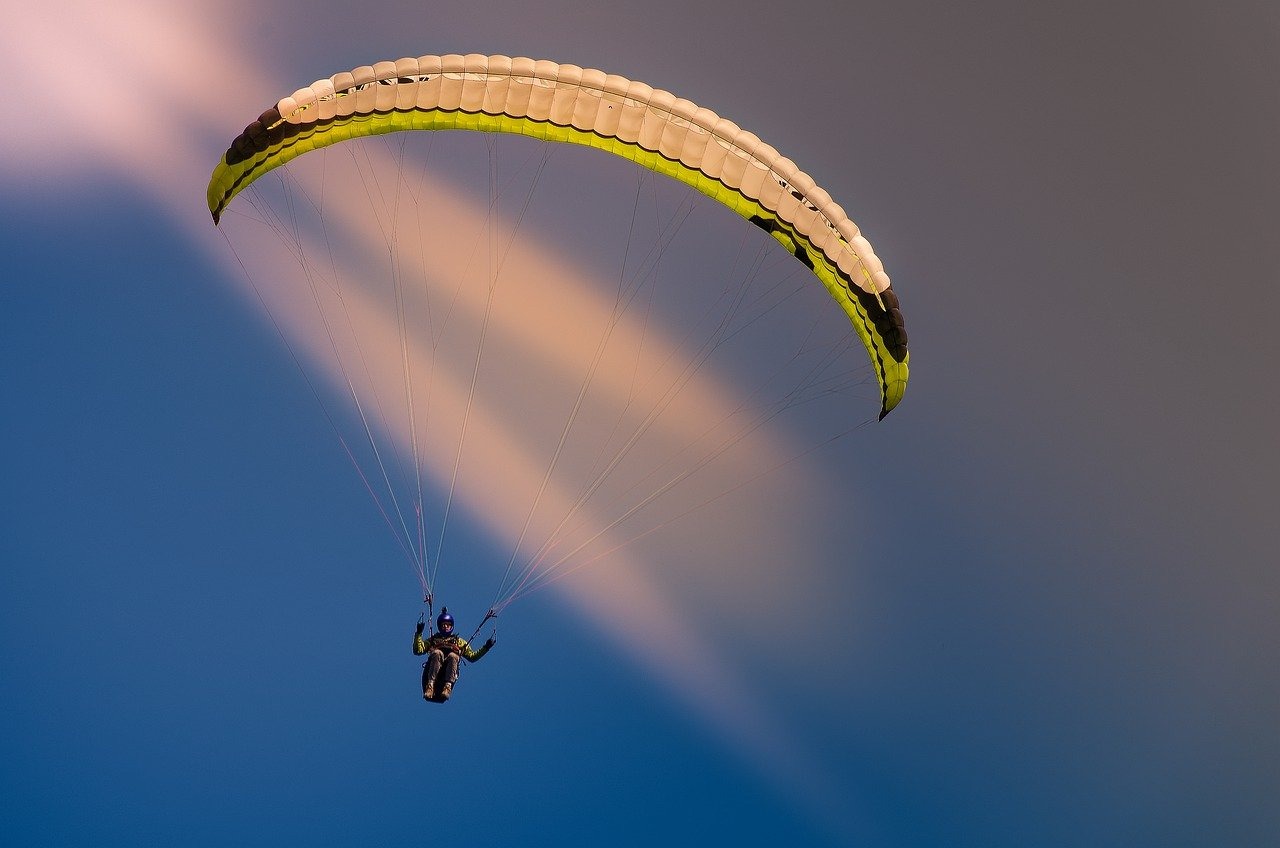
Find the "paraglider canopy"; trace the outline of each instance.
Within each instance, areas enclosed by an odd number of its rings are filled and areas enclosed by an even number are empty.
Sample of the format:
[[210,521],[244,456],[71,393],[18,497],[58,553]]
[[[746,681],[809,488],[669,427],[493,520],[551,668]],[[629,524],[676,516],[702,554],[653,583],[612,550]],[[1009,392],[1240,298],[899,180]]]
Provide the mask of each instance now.
[[208,206],[216,223],[233,197],[265,173],[309,151],[355,137],[405,130],[453,129],[511,133],[600,148],[691,185],[770,233],[813,273],[848,316],[867,351],[880,385],[882,419],[902,398],[909,377],[907,339],[899,304],[880,260],[838,203],[790,160],[750,132],[704,108],[646,84],[574,65],[512,57],[456,54],[385,61],[320,80],[279,100],[234,140],[214,172],[208,188]]
[[[481,627],[518,598],[621,548],[804,454],[742,443],[739,465],[731,451],[776,415],[863,386],[877,393],[881,419],[901,401],[908,377],[907,339],[896,295],[870,244],[831,196],[777,150],[710,110],[638,82],[572,65],[499,56],[448,55],[382,62],[320,80],[277,101],[232,142],[211,176],[206,198],[214,221],[255,226],[281,249],[284,264],[266,264],[267,298],[238,248],[232,248],[264,307],[308,311],[310,354],[328,363],[333,384],[350,395],[354,439],[344,439],[336,416],[328,416],[345,450],[420,580],[428,620],[455,492],[511,546],[511,556]],[[595,297],[556,251],[531,250],[519,228],[576,217],[570,253],[584,258],[619,241],[607,297]],[[640,166],[562,154],[573,190],[534,208],[534,189],[555,148],[551,141],[598,150]],[[636,183],[628,220],[591,216],[585,197],[605,184],[612,167]],[[476,184],[447,148],[487,150],[488,198],[471,212],[444,183]],[[673,243],[680,244],[680,268],[702,261],[713,286],[658,287],[659,270]],[[739,395],[716,391],[700,372],[713,354],[757,383]],[[676,504],[668,494],[699,474],[711,489]],[[497,177],[503,147],[529,154],[523,164]],[[780,320],[781,306],[794,297],[807,328]],[[664,309],[682,332],[660,339],[655,317]],[[469,144],[463,133],[411,133],[407,130],[460,130],[486,134],[483,144]],[[682,233],[683,222],[705,194],[705,218]],[[553,245],[558,227],[547,227],[538,241]],[[504,270],[519,283],[498,293]],[[429,155],[446,147],[444,167]],[[834,340],[814,330],[829,323]],[[622,193],[600,190],[615,205]],[[722,223],[722,254],[714,251]]]

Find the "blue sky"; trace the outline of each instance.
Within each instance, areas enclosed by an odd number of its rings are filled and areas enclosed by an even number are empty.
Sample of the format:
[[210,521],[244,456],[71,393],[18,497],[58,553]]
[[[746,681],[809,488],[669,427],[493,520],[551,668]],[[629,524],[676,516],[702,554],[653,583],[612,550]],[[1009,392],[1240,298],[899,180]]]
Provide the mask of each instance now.
[[[433,7],[381,1],[356,7],[128,4],[109,14],[68,0],[14,13],[0,44],[15,119],[0,129],[0,215],[6,267],[0,305],[3,477],[0,493],[0,833],[15,844],[387,844],[441,839],[460,844],[1173,845],[1271,844],[1280,836],[1275,562],[1275,261],[1277,14],[1267,5],[1081,4],[1055,11],[1012,2],[801,4],[783,16],[772,4],[652,3],[618,10],[564,3]],[[520,601],[500,622],[498,648],[466,675],[447,708],[423,706],[408,641],[419,608],[416,584],[282,342],[235,272],[203,206],[205,180],[228,141],[268,103],[311,80],[374,60],[455,50],[541,56],[602,68],[668,88],[749,126],[814,175],[865,229],[894,279],[912,339],[912,385],[897,412],[626,552]],[[463,509],[450,526],[450,575],[468,633],[510,548],[482,511]],[[774,445],[815,439],[804,427],[768,434]]]

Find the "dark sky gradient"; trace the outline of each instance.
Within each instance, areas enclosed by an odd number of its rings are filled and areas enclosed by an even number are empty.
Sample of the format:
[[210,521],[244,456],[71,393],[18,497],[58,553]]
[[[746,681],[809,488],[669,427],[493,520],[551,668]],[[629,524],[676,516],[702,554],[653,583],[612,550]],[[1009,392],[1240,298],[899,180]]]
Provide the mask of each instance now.
[[[175,78],[194,104],[171,144],[212,167],[226,142],[266,105],[294,86],[370,61],[437,52],[511,53],[590,65],[671,89],[756,131],[790,156],[842,203],[875,245],[900,295],[912,343],[912,381],[901,407],[888,418],[822,453],[825,475],[742,492],[738,504],[812,504],[813,521],[796,540],[734,538],[733,503],[681,533],[723,541],[747,568],[784,558],[792,546],[814,562],[781,619],[744,629],[740,611],[699,595],[696,579],[655,569],[655,583],[735,673],[800,761],[777,775],[742,736],[637,664],[591,614],[548,591],[521,603],[492,657],[467,673],[458,700],[434,714],[417,701],[417,662],[407,654],[411,620],[418,613],[377,515],[273,330],[228,278],[171,198],[202,216],[205,171],[160,193],[126,157],[113,157],[100,117],[69,112],[37,92],[49,79],[31,64],[1,59],[22,118],[0,128],[0,837],[8,845],[457,845],[1267,846],[1280,843],[1280,580],[1276,556],[1280,17],[1274,3],[245,4],[174,18],[175,58],[189,42],[256,59],[253,73],[222,68],[191,46],[195,67],[177,62],[137,74],[138,86]],[[143,33],[165,5],[124,4],[114,22],[48,3],[0,37],[0,57],[17,39],[44,38],[58,69],[76,68],[83,43],[98,54],[151,55],[115,41],[121,20]],[[458,548],[475,560],[506,554],[471,523],[458,521]]]

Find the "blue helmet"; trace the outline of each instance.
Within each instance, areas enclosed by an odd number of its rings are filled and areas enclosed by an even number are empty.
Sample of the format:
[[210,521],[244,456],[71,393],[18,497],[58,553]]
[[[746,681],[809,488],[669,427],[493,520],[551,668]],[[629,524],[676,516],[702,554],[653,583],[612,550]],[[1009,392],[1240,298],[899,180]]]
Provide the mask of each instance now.
[[448,611],[447,607],[444,607],[436,620],[436,625],[437,631],[443,631],[446,624],[451,628],[454,626],[454,618]]

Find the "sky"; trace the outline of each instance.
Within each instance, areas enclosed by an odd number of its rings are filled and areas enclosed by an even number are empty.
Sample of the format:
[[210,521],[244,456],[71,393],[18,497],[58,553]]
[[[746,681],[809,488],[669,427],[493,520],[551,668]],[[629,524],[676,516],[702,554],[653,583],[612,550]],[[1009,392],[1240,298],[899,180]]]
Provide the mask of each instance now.
[[[0,48],[10,118],[0,129],[0,392],[0,705],[0,835],[15,845],[515,844],[913,846],[1262,845],[1280,842],[1280,590],[1271,513],[1278,492],[1275,252],[1280,15],[1271,4],[927,2],[578,4],[127,2],[113,6],[59,0],[6,10]],[[749,127],[812,174],[864,229],[895,283],[911,338],[912,380],[901,406],[879,424],[866,386],[750,433],[641,541],[611,530],[594,561],[514,603],[497,621],[498,644],[443,707],[423,704],[410,643],[421,587],[328,421],[347,439],[352,417],[309,312],[268,264],[246,275],[204,205],[208,175],[231,139],[266,106],[310,81],[377,60],[450,51],[526,55],[602,69],[663,87]],[[595,255],[641,191],[627,168],[566,148],[549,159],[528,224],[502,201],[513,266],[544,283],[545,302],[495,309],[485,362],[518,362],[523,372],[486,367],[470,408],[466,348],[443,370],[434,397],[445,423],[470,415],[437,586],[469,635],[513,551],[584,352],[555,321],[592,323],[619,260]],[[449,200],[431,235],[443,292],[459,297],[459,328],[473,326],[485,309],[450,243],[484,231],[487,149],[513,169],[529,147],[448,138],[415,188]],[[673,288],[641,330],[633,313],[617,332],[651,357],[674,351],[713,259],[677,245],[662,263]],[[657,443],[724,416],[754,389],[758,351],[710,363],[658,429]],[[730,266],[740,231],[703,203],[693,223]],[[366,337],[385,338],[386,288],[349,294]],[[425,453],[437,514],[457,453]],[[358,221],[336,218],[355,253],[380,249]],[[554,477],[545,503],[564,503],[573,487]],[[380,437],[404,447],[406,431],[391,423]],[[368,351],[379,363],[405,353],[394,345]]]

